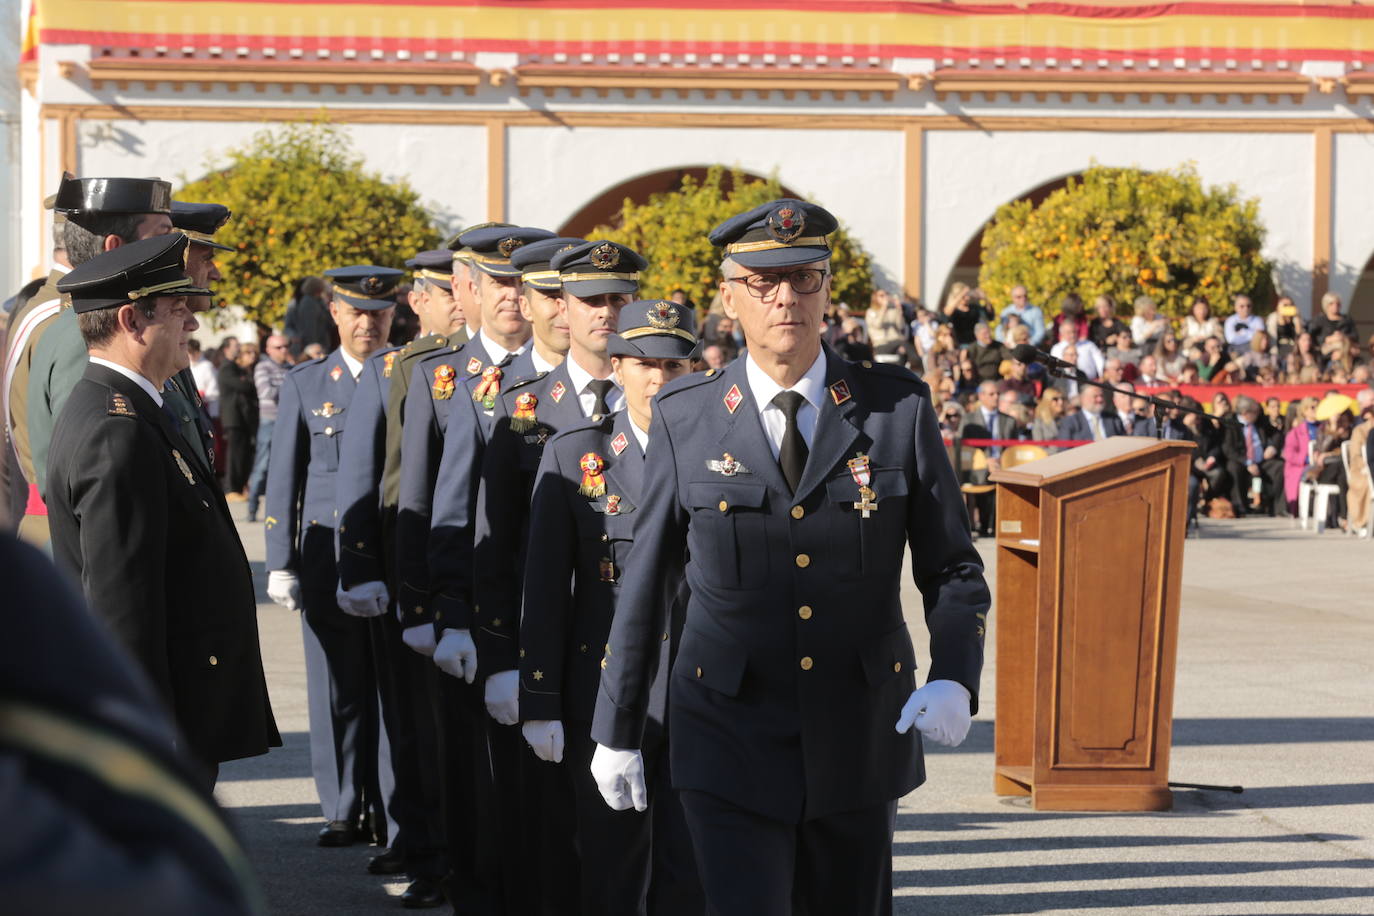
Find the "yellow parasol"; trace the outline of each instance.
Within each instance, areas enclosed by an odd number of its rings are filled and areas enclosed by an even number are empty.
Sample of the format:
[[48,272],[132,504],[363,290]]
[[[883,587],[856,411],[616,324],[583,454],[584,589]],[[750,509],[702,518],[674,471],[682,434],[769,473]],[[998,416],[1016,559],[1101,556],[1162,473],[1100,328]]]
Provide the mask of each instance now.
[[1327,394],[1319,403],[1316,412],[1317,421],[1325,421],[1344,412],[1350,411],[1356,404],[1355,400],[1346,395],[1338,393]]

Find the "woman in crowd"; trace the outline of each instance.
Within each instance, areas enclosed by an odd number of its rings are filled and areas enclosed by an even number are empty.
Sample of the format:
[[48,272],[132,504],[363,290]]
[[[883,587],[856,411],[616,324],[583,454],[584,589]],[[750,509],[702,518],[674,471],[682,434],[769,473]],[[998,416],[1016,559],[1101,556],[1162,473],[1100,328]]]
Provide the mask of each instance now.
[[875,289],[871,295],[869,308],[865,316],[868,338],[876,361],[901,365],[906,362],[909,340],[906,321],[900,304],[896,298],[883,289]]
[[1183,347],[1186,350],[1199,345],[1207,338],[1212,337],[1223,338],[1223,329],[1221,323],[1211,312],[1210,304],[1206,298],[1198,297],[1191,306],[1190,315],[1184,320]]
[[1367,537],[1369,533],[1370,492],[1368,471],[1368,445],[1370,436],[1374,429],[1374,404],[1363,408],[1359,425],[1352,430],[1349,452],[1349,467],[1347,487],[1347,505],[1348,533],[1357,533],[1361,537]]
[[919,307],[916,312],[916,317],[911,326],[911,337],[914,343],[916,352],[923,360],[928,362],[930,353],[935,344],[937,331],[941,326],[935,319],[934,312],[924,307]]
[[956,343],[962,347],[972,344],[975,340],[974,327],[981,322],[992,322],[996,318],[990,307],[979,299],[966,283],[956,282],[951,287],[943,312],[946,322],[952,327]]
[[1276,371],[1278,367],[1278,361],[1273,349],[1268,331],[1257,331],[1252,335],[1249,347],[1246,352],[1242,354],[1236,362],[1238,367],[1244,374],[1244,380],[1253,381],[1257,380],[1261,370],[1267,368]]
[[1323,365],[1328,371],[1340,370],[1347,378],[1354,367],[1355,363],[1351,341],[1342,331],[1332,331],[1324,340],[1321,347],[1321,353],[1324,358]]
[[254,380],[254,368],[259,354],[256,343],[245,343],[240,345],[234,358],[226,360],[217,373],[221,399],[221,422],[225,433],[227,454],[225,481],[227,497],[230,501],[241,501],[247,498],[246,488],[255,451],[255,436],[259,420],[258,396]]
[[1054,388],[1046,388],[1036,408],[1033,422],[1031,426],[1031,439],[1036,440],[1056,440],[1059,421],[1066,415],[1066,398],[1064,393]]
[[945,436],[952,437],[956,436],[962,423],[964,415],[964,410],[957,400],[951,398],[942,402],[940,422],[941,431]]
[[1159,315],[1156,302],[1150,296],[1140,295],[1134,301],[1134,314],[1130,325],[1132,337],[1136,344],[1147,350],[1155,347],[1159,339],[1170,327],[1168,320]]
[[1266,319],[1266,327],[1280,356],[1286,356],[1295,346],[1299,335],[1304,331],[1303,321],[1296,306],[1290,297],[1284,295],[1278,299],[1275,309]]
[[973,360],[968,350],[959,350],[958,363],[955,375],[956,395],[960,396],[976,392],[981,379]]
[[1320,425],[1316,418],[1317,398],[1309,395],[1299,402],[1296,416],[1285,438],[1283,451],[1284,467],[1285,495],[1290,515],[1296,516],[1299,487],[1304,471],[1311,462],[1312,449],[1320,432]]
[[1303,332],[1298,335],[1294,347],[1288,355],[1285,364],[1285,374],[1290,384],[1295,382],[1301,375],[1305,369],[1312,369],[1314,374],[1319,374],[1321,366],[1320,357],[1315,348],[1313,339],[1310,333]]
[[1179,375],[1188,361],[1179,344],[1177,336],[1171,329],[1166,329],[1160,338],[1155,348],[1156,367],[1158,376],[1171,384]]
[[1328,501],[1327,518],[1319,520],[1323,526],[1346,529],[1346,499],[1348,484],[1341,455],[1341,445],[1350,439],[1353,426],[1353,416],[1346,410],[1332,416],[1320,427],[1313,444],[1311,461],[1303,470],[1301,480],[1315,484],[1334,484],[1339,488],[1336,499]]
[[923,357],[927,373],[943,373],[952,377],[958,368],[960,351],[955,342],[952,329],[948,324],[940,324],[936,330],[934,345]]

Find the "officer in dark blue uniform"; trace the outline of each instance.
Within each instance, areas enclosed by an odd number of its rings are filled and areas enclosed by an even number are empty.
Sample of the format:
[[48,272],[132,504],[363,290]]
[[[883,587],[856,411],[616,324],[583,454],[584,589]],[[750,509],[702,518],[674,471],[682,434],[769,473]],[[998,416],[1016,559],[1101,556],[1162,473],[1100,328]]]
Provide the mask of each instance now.
[[[821,207],[787,198],[758,207],[715,228],[710,241],[724,249],[722,303],[744,331],[749,355],[726,368],[679,380],[657,396],[633,561],[622,580],[592,732],[598,744],[591,767],[606,800],[614,808],[646,805],[643,747],[647,710],[669,604],[664,593],[685,575],[691,594],[668,689],[672,782],[681,794],[709,906],[722,916],[815,913],[875,914],[892,912],[891,860],[896,801],[924,779],[919,733],[943,744],[962,742],[976,707],[988,591],[926,385],[901,367],[843,361],[820,342],[821,317],[829,300],[830,234],[837,222]],[[904,551],[909,548],[930,634],[932,666],[926,686],[914,691],[914,654],[899,596]]]
[[325,271],[333,286],[330,310],[340,332],[341,347],[328,356],[293,368],[283,382],[269,465],[266,499],[266,541],[269,597],[287,609],[302,609],[311,729],[312,769],[327,825],[320,833],[321,846],[346,846],[357,840],[360,819],[371,809],[380,814],[380,798],[391,795],[389,754],[379,722],[376,674],[368,620],[345,612],[337,602],[338,568],[335,557],[336,483],[341,441],[366,358],[384,346],[394,312],[394,290],[404,272],[384,267],[358,266]]
[[[589,769],[595,748],[590,732],[600,674],[601,648],[608,638],[620,577],[633,561],[634,527],[644,496],[644,454],[652,418],[651,399],[667,382],[687,374],[699,351],[692,308],[664,300],[632,302],[619,312],[618,331],[607,345],[628,409],[567,429],[551,439],[543,452],[530,510],[530,562],[526,568],[520,631],[521,720],[524,737],[541,760],[564,763],[576,798],[576,836],[580,863],[581,913],[586,914],[702,913],[704,908],[685,825],[662,752],[666,661],[650,706],[644,751],[655,796],[652,813],[611,810],[604,802]],[[662,640],[665,660],[672,640]],[[682,600],[673,608],[680,619]]]

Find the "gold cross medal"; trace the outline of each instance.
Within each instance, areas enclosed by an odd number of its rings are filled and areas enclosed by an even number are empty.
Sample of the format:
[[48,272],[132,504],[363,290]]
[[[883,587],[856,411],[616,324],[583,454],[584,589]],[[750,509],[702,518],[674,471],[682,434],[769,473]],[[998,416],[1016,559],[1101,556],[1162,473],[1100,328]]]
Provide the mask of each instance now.
[[869,519],[871,512],[876,512],[878,508],[874,492],[869,485],[871,481],[871,472],[869,458],[864,453],[860,453],[847,462],[851,475],[859,487],[860,501],[853,503],[853,509],[861,512],[864,519]]

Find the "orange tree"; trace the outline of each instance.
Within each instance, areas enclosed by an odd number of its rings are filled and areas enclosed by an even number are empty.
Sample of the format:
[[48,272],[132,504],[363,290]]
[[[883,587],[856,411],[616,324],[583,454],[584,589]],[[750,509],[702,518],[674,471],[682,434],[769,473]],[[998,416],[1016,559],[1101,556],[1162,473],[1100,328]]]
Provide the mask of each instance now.
[[[712,228],[727,218],[784,195],[777,175],[763,180],[718,165],[711,167],[700,181],[687,174],[676,191],[654,193],[644,204],[626,199],[612,226],[598,226],[587,236],[592,239],[606,238],[624,244],[642,254],[650,262],[641,283],[641,296],[666,297],[675,289],[684,289],[692,300],[704,305],[710,302],[717,288],[721,253],[706,238]],[[830,237],[832,249],[832,299],[866,310],[872,287],[871,257],[842,227]]]
[[1270,292],[1271,264],[1260,255],[1265,229],[1259,220],[1257,199],[1242,199],[1236,186],[1205,187],[1191,163],[1176,169],[1151,173],[1140,169],[1094,166],[1034,207],[1028,199],[1002,205],[984,233],[980,285],[993,302],[1004,306],[1014,285],[1025,285],[1032,300],[1051,307],[1071,291],[1080,294],[1089,305],[1097,295],[1111,294],[1128,314],[1137,295],[1150,294],[1165,315],[1184,317],[1194,298],[1202,295],[1223,312],[1229,310],[1231,297],[1245,292],[1263,303]]
[[291,124],[256,134],[244,147],[228,151],[227,162],[210,163],[213,172],[182,187],[175,196],[186,201],[224,203],[234,215],[215,237],[236,250],[219,254],[218,263],[224,278],[218,285],[217,295],[227,303],[242,305],[248,318],[279,326],[296,282],[331,267],[366,263],[396,267],[419,251],[436,247],[439,237],[432,214],[419,204],[419,194],[406,183],[389,181],[367,170],[339,127],[321,122]]

